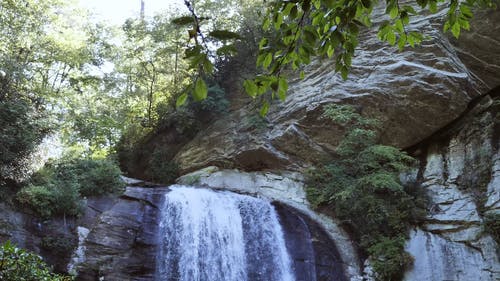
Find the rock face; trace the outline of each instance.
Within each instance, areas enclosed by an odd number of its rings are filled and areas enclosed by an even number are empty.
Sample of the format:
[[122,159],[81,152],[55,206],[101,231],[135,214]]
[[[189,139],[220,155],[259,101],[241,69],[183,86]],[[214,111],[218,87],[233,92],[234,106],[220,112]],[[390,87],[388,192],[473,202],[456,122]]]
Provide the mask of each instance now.
[[98,217],[95,223],[89,226],[79,244],[77,250],[73,255],[73,263],[68,267],[77,273],[77,280],[101,280],[98,278],[105,278],[102,280],[153,280],[155,269],[155,261],[157,241],[157,225],[159,212],[158,207],[161,202],[166,189],[129,186],[124,194],[104,210],[95,205],[92,209],[98,210]]
[[47,263],[53,266],[56,272],[66,272],[66,265],[70,260],[72,248],[77,245],[77,240],[73,232],[75,221],[71,219],[66,220],[58,219],[46,221],[29,214],[18,211],[4,203],[0,203],[0,244],[9,240],[19,247],[28,249],[41,255]]
[[317,280],[322,281],[345,281],[349,280],[344,273],[344,265],[340,254],[335,243],[328,235],[319,224],[295,209],[284,204],[274,203],[275,207],[280,217],[280,222],[283,229],[288,250],[293,262],[293,267],[295,270],[295,277],[297,281]]
[[[462,114],[472,99],[488,92],[500,84],[500,26],[496,20],[500,15],[500,11],[480,11],[469,32],[464,32],[458,41],[442,33],[442,19],[446,10],[433,14],[421,14],[412,19],[411,28],[416,28],[429,37],[421,46],[398,52],[396,48],[381,42],[376,38],[374,30],[367,30],[360,35],[360,42],[348,80],[344,81],[333,71],[333,64],[328,61],[318,61],[309,66],[305,80],[292,82],[286,101],[272,106],[265,123],[254,116],[256,110],[249,106],[237,109],[202,131],[176,154],[175,158],[184,173],[192,171],[211,165],[248,170],[278,169],[298,170],[307,165],[316,163],[329,156],[343,136],[343,129],[321,118],[324,105],[331,103],[352,104],[364,114],[378,118],[381,122],[380,139],[383,143],[404,148],[415,145]],[[379,8],[373,22],[378,23],[386,18]]]
[[483,216],[487,214],[500,214],[500,206],[499,193],[500,189],[499,176],[500,140],[498,136],[500,125],[500,105],[498,92],[484,98],[467,114],[437,135],[428,140],[428,144],[418,148],[425,165],[420,172],[422,176],[422,186],[428,194],[432,204],[425,224],[411,233],[406,249],[415,257],[414,267],[405,275],[405,280],[500,280],[499,246],[488,233],[484,231]]

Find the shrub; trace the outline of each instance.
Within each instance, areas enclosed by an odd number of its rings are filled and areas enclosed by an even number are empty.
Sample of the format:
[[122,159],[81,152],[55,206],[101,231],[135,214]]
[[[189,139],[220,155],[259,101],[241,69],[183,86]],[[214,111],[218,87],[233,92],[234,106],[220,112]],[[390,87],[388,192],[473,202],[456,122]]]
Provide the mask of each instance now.
[[52,273],[48,266],[43,261],[41,257],[39,256],[16,247],[8,241],[0,246],[0,280],[11,281],[17,281],[21,280],[32,281],[37,281],[41,280],[50,281],[69,281],[74,279],[72,277],[59,275]]
[[371,260],[374,271],[377,273],[377,278],[381,280],[401,280],[404,274],[404,268],[413,263],[413,258],[411,255],[404,251],[405,240],[406,240],[404,236],[399,236],[393,238],[383,237],[371,246],[368,249],[369,254],[375,258]]
[[120,177],[121,173],[120,169],[114,162],[107,159],[79,159],[66,166],[66,168],[72,170],[77,175],[77,179],[80,187],[79,189],[81,196],[93,196],[119,192],[124,186],[124,184]]
[[179,169],[178,164],[168,159],[171,159],[171,155],[169,153],[166,149],[157,148],[155,149],[149,162],[149,167],[148,171],[152,181],[165,184],[173,183],[179,175]]
[[31,209],[43,217],[49,217],[53,215],[55,203],[55,198],[54,193],[52,189],[45,186],[35,186],[31,185],[22,189],[18,192],[17,197],[18,201],[22,204],[28,205]]
[[404,187],[399,177],[402,172],[408,171],[414,162],[412,158],[397,148],[376,144],[376,136],[375,129],[378,125],[378,121],[361,116],[352,106],[331,105],[326,107],[323,118],[327,118],[344,127],[346,132],[345,137],[337,147],[337,157],[332,161],[309,171],[307,179],[307,195],[310,202],[316,207],[326,208],[341,220],[344,227],[348,228],[355,238],[363,251],[371,257],[378,280],[400,280],[404,269],[413,263],[410,255],[404,251],[404,242],[410,225],[417,222],[420,215],[417,206],[422,200],[416,197],[422,194],[409,190],[415,187]]
[[21,189],[17,195],[17,200],[22,204],[30,208],[42,217],[47,218],[61,215],[78,216],[83,210],[82,196],[92,196],[118,192],[125,185],[120,177],[120,170],[114,162],[104,159],[81,159],[67,158],[54,163],[48,163],[32,177],[30,185]]

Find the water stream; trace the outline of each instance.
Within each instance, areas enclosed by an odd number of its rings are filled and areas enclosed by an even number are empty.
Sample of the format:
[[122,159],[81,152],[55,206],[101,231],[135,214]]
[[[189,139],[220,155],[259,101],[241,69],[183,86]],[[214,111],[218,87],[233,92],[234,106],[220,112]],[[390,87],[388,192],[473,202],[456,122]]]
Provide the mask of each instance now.
[[161,242],[159,248],[156,275],[156,280],[161,281],[289,281],[295,280],[291,267],[291,261],[285,245],[283,233],[274,207],[267,201],[252,197],[228,192],[222,192],[184,186],[174,186],[172,191],[166,194],[164,206],[161,212],[160,231]]

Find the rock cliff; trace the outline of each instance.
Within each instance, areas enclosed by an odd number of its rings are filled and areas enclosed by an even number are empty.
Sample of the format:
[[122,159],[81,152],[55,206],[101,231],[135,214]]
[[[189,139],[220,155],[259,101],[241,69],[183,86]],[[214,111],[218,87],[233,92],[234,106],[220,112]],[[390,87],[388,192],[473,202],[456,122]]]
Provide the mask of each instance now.
[[[436,14],[422,14],[413,19],[412,26],[421,30],[430,38],[417,47],[400,51],[377,40],[374,30],[367,30],[361,34],[360,42],[348,80],[344,81],[334,72],[332,63],[328,61],[317,61],[308,67],[305,80],[293,80],[286,102],[273,104],[265,122],[261,122],[252,116],[255,112],[252,106],[239,102],[241,106],[213,123],[180,149],[174,158],[180,165],[182,171],[187,172],[211,165],[249,170],[278,169],[297,170],[328,157],[343,136],[341,128],[320,118],[324,105],[331,103],[345,103],[354,105],[364,114],[378,118],[382,124],[379,134],[382,143],[405,148],[416,144],[457,118],[466,110],[470,101],[485,94],[500,84],[500,25],[494,20],[500,17],[500,11],[480,11],[469,32],[465,32],[459,40],[452,39],[441,31],[443,11]],[[374,22],[385,19],[379,10]]]

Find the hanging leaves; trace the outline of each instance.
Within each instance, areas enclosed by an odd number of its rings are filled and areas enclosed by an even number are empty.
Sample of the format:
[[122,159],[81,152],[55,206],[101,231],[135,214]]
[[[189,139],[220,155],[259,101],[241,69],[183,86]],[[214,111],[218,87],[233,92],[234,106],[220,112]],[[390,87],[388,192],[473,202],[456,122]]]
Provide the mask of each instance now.
[[193,95],[195,101],[200,101],[206,99],[208,91],[207,85],[206,84],[204,80],[200,78],[198,78],[195,84]]
[[194,17],[190,16],[181,16],[183,17],[179,17],[172,20],[172,23],[177,25],[179,26],[183,26],[195,24],[195,20]]
[[209,31],[209,36],[219,40],[226,40],[239,39],[242,37],[237,33],[226,30],[214,30],[210,32]]
[[186,92],[182,93],[177,99],[176,102],[176,106],[177,108],[183,105],[184,105],[187,100],[188,96]]

